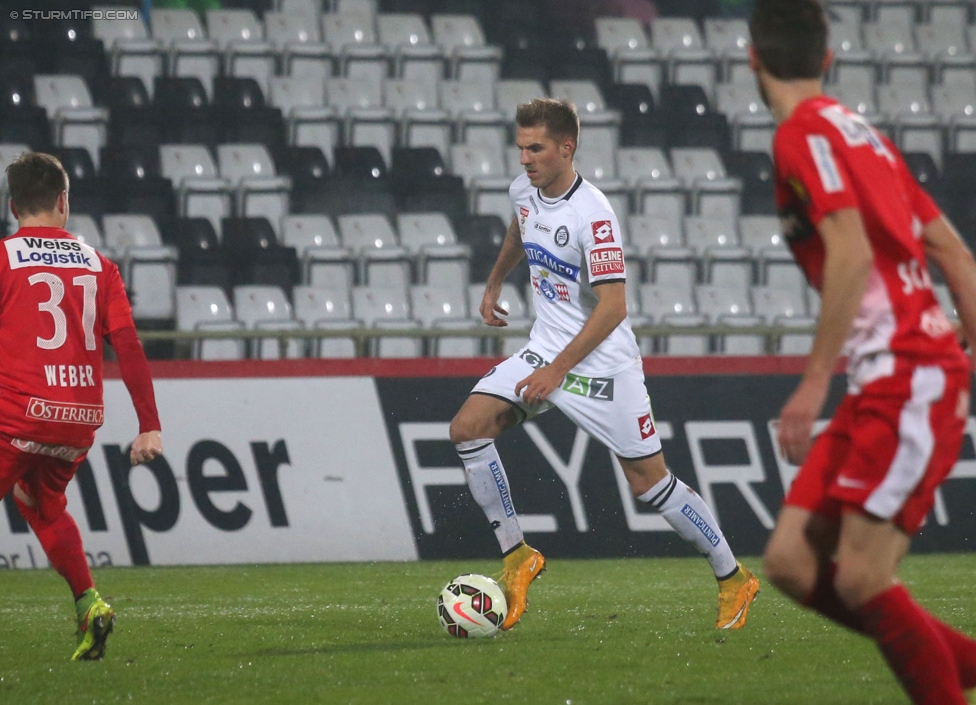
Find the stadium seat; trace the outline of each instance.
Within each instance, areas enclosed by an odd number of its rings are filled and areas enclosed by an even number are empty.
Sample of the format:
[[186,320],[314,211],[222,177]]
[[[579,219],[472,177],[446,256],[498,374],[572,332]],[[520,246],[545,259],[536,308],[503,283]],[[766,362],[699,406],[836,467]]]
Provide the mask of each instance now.
[[[177,329],[181,331],[243,331],[244,325],[234,319],[233,309],[223,288],[215,286],[178,286],[176,292]],[[193,357],[197,359],[213,360],[224,359],[242,359],[245,355],[244,339],[197,339],[192,344]]]
[[208,96],[212,96],[213,77],[219,75],[220,63],[220,52],[215,42],[208,39],[204,28],[197,13],[189,9],[171,9],[153,8],[149,11],[153,37],[161,43],[167,54],[167,67],[168,75],[176,77],[194,77],[200,80]]
[[757,285],[750,288],[750,293],[753,313],[764,318],[766,322],[772,324],[781,322],[781,319],[799,319],[807,316],[806,301],[802,291],[786,288],[776,288],[768,286]]
[[72,212],[91,214],[99,218],[107,209],[104,183],[97,173],[90,155],[86,149],[79,147],[63,147],[51,150],[52,154],[60,160],[70,179],[70,204]]
[[248,9],[226,8],[224,9],[209,9],[205,12],[208,35],[217,45],[222,54],[224,74],[234,77],[246,77],[255,80],[265,93],[269,89],[269,78],[275,74],[278,57],[275,46],[264,39],[264,27],[258,20],[254,12]]
[[178,212],[181,217],[194,217],[199,216],[209,218],[219,234],[221,225],[221,218],[228,216],[232,213],[232,187],[227,180],[219,176],[215,163],[207,147],[203,145],[181,144],[164,144],[159,146],[161,174],[171,180],[178,195]]
[[389,75],[389,60],[385,48],[379,43],[373,15],[361,12],[322,13],[321,22],[323,39],[336,52],[338,60],[338,75],[378,84]]
[[413,278],[409,253],[402,247],[388,217],[382,214],[349,214],[339,216],[337,220],[338,228],[343,246],[352,252],[358,254],[360,265],[359,281],[368,284],[405,288],[411,284]]
[[134,319],[138,322],[149,321],[172,320],[175,316],[175,291],[178,273],[177,266],[178,254],[176,248],[164,245],[156,224],[149,215],[104,215],[103,220],[105,245],[112,250],[121,261],[121,270],[130,294]]
[[118,213],[143,214],[150,215],[163,231],[170,226],[177,213],[177,202],[172,181],[162,175],[159,149],[155,146],[113,146],[103,148],[101,160],[101,174],[106,184],[106,207],[108,212]]
[[469,282],[469,263],[471,256],[471,249],[466,245],[458,244],[455,233],[450,221],[442,212],[418,212],[416,213],[400,213],[397,217],[397,228],[402,246],[415,256],[418,279],[423,283],[435,286],[465,289]]
[[437,321],[452,320],[463,320],[468,318],[468,298],[466,293],[467,287],[462,289],[425,285],[413,285],[409,289],[410,304],[413,317],[425,327],[430,329]]
[[438,87],[440,79],[429,86],[414,79],[394,79],[386,82],[384,89],[384,103],[393,113],[399,124],[399,145],[410,147],[434,147],[441,153],[446,154],[453,140],[454,122],[451,115],[438,107]]
[[324,82],[308,79],[303,76],[277,76],[270,79],[269,95],[271,104],[281,110],[288,128],[288,143],[297,146],[316,146],[326,155],[331,154],[340,141],[343,118],[333,107],[326,105]]
[[315,20],[310,21],[299,13],[276,11],[264,13],[265,37],[276,49],[281,59],[281,76],[300,78],[321,86],[326,78],[335,74],[334,59],[329,46],[322,41],[319,22]]
[[347,321],[352,320],[351,302],[349,289],[345,287],[336,287],[330,288],[301,285],[295,287],[293,291],[294,311],[295,318],[304,322],[307,328],[312,328],[322,321]]
[[92,216],[85,214],[78,214],[72,213],[69,217],[65,227],[68,232],[86,244],[94,248],[111,259],[114,255],[105,245],[102,233],[98,225]]
[[692,193],[692,212],[707,216],[724,217],[735,217],[740,211],[742,183],[736,179],[727,177],[724,164],[719,153],[713,148],[673,148],[670,152],[671,162],[676,178],[681,179]]
[[233,271],[232,278],[234,285],[248,284],[277,286],[289,294],[292,287],[301,281],[301,270],[296,249],[279,244],[274,230],[268,220],[262,217],[239,218],[224,218],[222,222],[222,244]]
[[[301,324],[294,319],[291,305],[284,290],[274,286],[250,285],[241,285],[233,287],[233,296],[235,319],[251,330],[285,331],[301,328]],[[279,342],[276,338],[261,338],[252,341],[251,356],[261,359],[276,359],[280,357]],[[304,338],[288,338],[284,357],[295,358],[304,356]]]
[[[111,58],[111,70],[114,77],[133,77],[141,79],[151,99],[155,77],[163,75],[165,66],[166,54],[159,41],[150,37],[146,23],[136,18],[109,18],[104,14],[92,20],[93,35],[102,41],[106,52]],[[114,7],[105,5],[92,8],[103,12]]]
[[[164,126],[164,142],[171,143],[201,144],[211,148],[222,138],[224,127],[217,112],[213,109],[207,89],[197,76],[176,77],[167,76],[155,78],[154,107],[159,113]],[[210,91],[213,92],[213,84],[211,80]]]
[[45,108],[49,120],[54,126],[54,143],[61,147],[82,147],[87,149],[96,167],[99,163],[101,146],[105,146],[107,135],[108,111],[104,108],[94,106],[88,87],[80,76],[73,75],[35,74],[34,79],[34,89],[38,105]]
[[263,91],[255,80],[249,77],[217,77],[214,81],[214,107],[222,123],[221,142],[249,143],[261,143],[274,153],[284,148],[288,134],[282,112],[278,108],[265,105]]
[[442,14],[436,13],[429,16],[434,43],[444,48],[446,57],[449,63],[449,74],[451,78],[479,84],[492,84],[499,78],[502,55],[500,48],[486,44],[485,38],[480,24],[475,16],[462,14]]
[[221,177],[227,180],[236,193],[236,205],[235,212],[244,217],[263,217],[268,219],[277,234],[282,217],[289,212],[289,196],[292,184],[289,178],[276,175],[272,158],[263,144],[222,144],[217,147],[217,159]]
[[428,96],[436,96],[437,83],[445,74],[445,56],[443,47],[433,43],[424,18],[421,13],[405,12],[403,13],[382,13],[376,16],[377,31],[381,44],[385,46],[392,58],[392,76],[416,82],[421,85]]
[[764,151],[736,151],[728,154],[725,159],[725,165],[729,176],[740,180],[742,184],[741,197],[741,214],[746,215],[771,215],[776,213],[773,183],[773,164],[770,155]]
[[164,238],[167,243],[175,245],[179,252],[177,279],[179,285],[199,285],[216,286],[229,291],[231,284],[231,270],[215,229],[210,220],[202,217],[178,219],[175,229],[169,236]]

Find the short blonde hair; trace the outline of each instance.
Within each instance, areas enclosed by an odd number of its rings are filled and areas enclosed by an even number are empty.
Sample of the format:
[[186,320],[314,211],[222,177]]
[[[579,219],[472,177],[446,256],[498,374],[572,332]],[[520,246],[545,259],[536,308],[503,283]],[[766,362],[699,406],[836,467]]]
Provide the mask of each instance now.
[[516,124],[520,127],[535,127],[540,125],[544,126],[549,136],[557,141],[570,137],[577,145],[579,141],[580,129],[579,116],[574,105],[570,101],[548,98],[544,99],[536,99],[528,103],[518,105],[516,113]]

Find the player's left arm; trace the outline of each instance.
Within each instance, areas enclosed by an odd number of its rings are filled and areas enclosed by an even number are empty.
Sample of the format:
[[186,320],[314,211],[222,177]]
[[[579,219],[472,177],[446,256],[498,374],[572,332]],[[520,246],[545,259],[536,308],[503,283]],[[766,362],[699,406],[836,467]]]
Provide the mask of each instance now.
[[139,433],[130,445],[130,463],[134,465],[150,461],[162,454],[161,427],[157,410],[151,375],[147,359],[133,322],[131,307],[120,275],[116,266],[105,260],[106,267],[104,295],[100,305],[104,309],[102,335],[106,337],[116,353],[122,378],[132,401],[139,423]]
[[971,251],[948,220],[941,215],[926,224],[923,228],[923,240],[925,247],[926,256],[934,261],[942,271],[958,313],[964,338],[971,347],[976,347],[976,262]]
[[590,315],[579,332],[550,364],[535,370],[531,374],[516,385],[516,395],[521,395],[529,404],[545,400],[552,392],[560,386],[568,373],[608,337],[627,316],[626,293],[624,280],[617,280],[594,284],[592,289],[598,300]]
[[778,442],[786,458],[796,464],[802,463],[812,443],[812,428],[823,407],[833,373],[854,319],[861,304],[873,264],[873,254],[859,211],[854,208],[845,208],[825,215],[817,226],[824,244],[825,254],[821,308],[812,346],[800,383],[781,411],[778,433]]
[[132,400],[139,423],[139,433],[133,441],[130,448],[130,461],[133,466],[150,461],[162,454],[161,428],[148,361],[134,327],[126,326],[109,332],[108,337],[118,359],[121,376]]

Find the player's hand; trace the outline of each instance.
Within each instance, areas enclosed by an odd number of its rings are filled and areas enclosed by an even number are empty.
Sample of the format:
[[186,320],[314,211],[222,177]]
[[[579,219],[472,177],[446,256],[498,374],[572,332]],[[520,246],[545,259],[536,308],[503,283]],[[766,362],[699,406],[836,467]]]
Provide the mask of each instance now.
[[565,375],[552,365],[547,365],[533,371],[530,375],[517,383],[515,389],[516,396],[521,396],[528,404],[537,404],[545,401],[554,390],[561,386]]
[[162,454],[162,448],[161,433],[158,431],[149,431],[138,435],[131,444],[130,451],[130,463],[134,466],[151,461]]
[[508,311],[501,307],[497,303],[500,292],[500,288],[492,287],[488,286],[486,290],[479,308],[484,324],[495,327],[504,327],[508,325],[508,321],[498,315],[508,316]]
[[803,380],[783,407],[778,424],[777,439],[781,454],[790,462],[796,465],[801,465],[812,445],[812,433],[813,425],[821,412],[827,393],[827,383]]

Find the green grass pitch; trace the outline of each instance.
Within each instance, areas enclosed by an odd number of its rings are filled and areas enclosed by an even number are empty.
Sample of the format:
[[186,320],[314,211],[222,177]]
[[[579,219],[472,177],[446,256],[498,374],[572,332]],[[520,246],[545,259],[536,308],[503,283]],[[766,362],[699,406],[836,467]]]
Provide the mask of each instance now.
[[[51,570],[0,572],[0,702],[4,704],[149,703],[296,703],[361,704],[522,703],[564,705],[648,703],[787,704],[904,703],[908,702],[870,643],[797,608],[765,583],[744,631],[718,632],[713,628],[716,589],[706,562],[696,559],[556,560],[532,589],[529,610],[517,628],[490,640],[456,640],[443,633],[436,620],[435,597],[451,577],[464,572],[495,573],[501,561],[102,569],[94,576],[102,593],[116,607],[119,617],[103,662],[72,663],[74,615],[64,583]],[[919,600],[939,617],[971,634],[976,634],[976,616],[971,593],[976,556],[962,555],[909,556],[901,575]],[[744,560],[758,570],[758,558]]]

